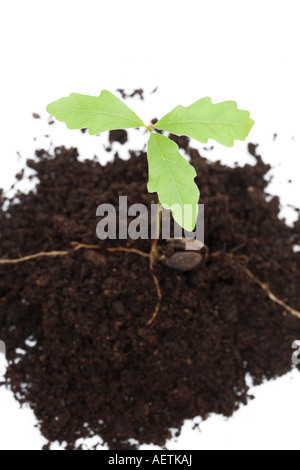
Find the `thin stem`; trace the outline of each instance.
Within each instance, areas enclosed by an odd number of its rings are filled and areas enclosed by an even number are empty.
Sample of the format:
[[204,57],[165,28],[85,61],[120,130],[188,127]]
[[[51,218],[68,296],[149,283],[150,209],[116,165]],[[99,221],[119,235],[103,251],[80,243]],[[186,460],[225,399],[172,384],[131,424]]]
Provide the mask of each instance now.
[[152,131],[154,127],[152,124],[147,125],[149,126],[145,125],[147,132],[148,130],[151,134],[153,131]]
[[154,265],[156,261],[157,249],[157,245],[161,235],[161,210],[162,206],[159,200],[158,201],[158,209],[156,217],[156,233],[155,238],[152,243],[150,254],[150,270],[152,271]]
[[161,228],[162,210],[162,205],[158,199],[158,209],[157,213],[156,228],[156,239],[158,240],[160,238],[161,232]]

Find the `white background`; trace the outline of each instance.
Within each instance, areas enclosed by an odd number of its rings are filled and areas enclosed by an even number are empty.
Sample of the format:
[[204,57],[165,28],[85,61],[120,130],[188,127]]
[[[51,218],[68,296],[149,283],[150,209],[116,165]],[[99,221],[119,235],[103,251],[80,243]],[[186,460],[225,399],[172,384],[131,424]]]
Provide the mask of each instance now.
[[[103,145],[107,143],[107,135],[92,137],[69,131],[60,122],[48,128],[45,107],[49,102],[73,92],[97,95],[105,88],[113,92],[120,87],[130,90],[141,87],[146,90],[146,102],[135,100],[127,102],[145,121],[161,116],[178,104],[188,105],[204,96],[211,96],[214,102],[230,99],[237,101],[240,108],[250,110],[255,124],[248,141],[259,142],[263,158],[274,166],[274,179],[269,191],[281,196],[284,216],[293,221],[294,213],[286,208],[287,204],[299,206],[300,167],[299,88],[300,81],[299,52],[300,37],[299,20],[299,0],[209,0],[153,0],[146,2],[139,0],[84,0],[19,1],[11,0],[0,5],[1,82],[0,91],[0,187],[9,188],[16,172],[40,145],[49,146],[49,141],[39,136],[49,132],[55,144],[76,145],[86,157],[102,152]],[[201,434],[187,423],[179,440],[168,443],[168,449],[299,449],[298,424],[300,420],[300,375],[297,370],[284,377],[253,389],[256,400],[241,409],[229,421],[215,415],[201,425]],[[20,410],[10,393],[0,388],[0,449],[40,449],[44,440],[35,427],[35,418],[29,409]],[[229,164],[251,162],[244,142],[237,142],[232,150],[217,145],[207,156]],[[132,147],[141,148],[143,137],[131,131]],[[32,112],[41,113],[42,121],[36,121],[31,118]],[[20,151],[23,157],[19,162],[15,151]],[[157,85],[158,94],[149,95]],[[273,142],[273,133],[278,133],[278,138]],[[39,142],[32,142],[36,135]]]

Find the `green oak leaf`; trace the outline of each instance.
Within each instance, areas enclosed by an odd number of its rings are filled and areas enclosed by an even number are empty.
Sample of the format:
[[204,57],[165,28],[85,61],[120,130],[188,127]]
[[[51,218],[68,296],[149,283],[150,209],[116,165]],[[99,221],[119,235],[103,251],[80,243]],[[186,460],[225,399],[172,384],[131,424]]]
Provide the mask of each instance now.
[[150,193],[157,192],[160,201],[163,207],[171,210],[175,221],[186,230],[190,231],[194,230],[196,224],[198,212],[199,190],[194,180],[196,176],[196,171],[179,152],[177,144],[166,137],[156,133],[151,133],[148,143],[148,157],[149,173],[148,190]]
[[103,90],[98,97],[73,93],[66,97],[50,103],[47,107],[47,111],[51,114],[58,120],[66,123],[69,129],[76,129],[89,128],[89,134],[94,135],[109,130],[129,128],[135,128],[145,126],[140,118],[117,97],[107,90]]
[[235,140],[245,140],[255,122],[249,117],[250,113],[244,110],[238,110],[236,102],[232,101],[227,101],[215,104],[211,103],[211,98],[207,97],[199,100],[190,106],[184,107],[180,105],[176,107],[154,125],[158,129],[168,131],[177,135],[186,135],[203,143],[207,143],[208,139],[212,139],[228,147],[232,147]]

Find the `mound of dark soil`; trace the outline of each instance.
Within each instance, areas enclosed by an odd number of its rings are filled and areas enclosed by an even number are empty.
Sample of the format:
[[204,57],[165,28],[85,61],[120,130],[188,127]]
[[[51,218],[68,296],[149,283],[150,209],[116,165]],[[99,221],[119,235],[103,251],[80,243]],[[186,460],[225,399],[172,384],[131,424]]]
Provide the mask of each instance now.
[[[147,164],[145,153],[131,153],[131,159],[126,162],[117,158],[105,167],[94,161],[79,162],[76,149],[57,148],[53,156],[42,150],[37,152],[37,160],[27,161],[39,179],[35,192],[17,195],[19,200],[0,212],[0,259],[13,259],[41,252],[68,251],[64,256],[41,257],[16,264],[0,264],[0,338],[6,342],[9,365],[6,376],[6,383],[21,403],[29,403],[39,420],[41,432],[50,441],[66,441],[71,450],[79,437],[100,435],[111,449],[130,449],[129,438],[162,446],[170,436],[170,428],[180,428],[185,419],[217,413],[228,416],[248,400],[245,376],[250,373],[256,384],[283,374],[291,369],[291,343],[300,336],[300,321],[270,299],[266,292],[246,273],[246,267],[280,299],[295,309],[300,310],[300,253],[293,253],[293,245],[300,242],[300,223],[291,228],[278,218],[279,199],[266,197],[268,166],[257,156],[255,166],[229,168],[218,163],[209,163],[190,147],[186,139],[176,139],[187,150],[198,173],[197,183],[201,189],[201,202],[205,204],[206,243],[201,264],[191,272],[180,272],[160,263],[153,268],[163,294],[160,310],[152,325],[147,325],[158,302],[157,290],[147,259],[134,253],[108,252],[107,248],[122,244],[149,253],[150,241],[99,241],[96,236],[96,207],[103,202],[118,205],[119,195],[128,195],[129,204],[155,202],[154,197],[146,192]],[[72,249],[71,242],[98,245],[99,249]],[[22,355],[17,352],[18,347],[27,353]],[[6,198],[0,194],[2,205]]]

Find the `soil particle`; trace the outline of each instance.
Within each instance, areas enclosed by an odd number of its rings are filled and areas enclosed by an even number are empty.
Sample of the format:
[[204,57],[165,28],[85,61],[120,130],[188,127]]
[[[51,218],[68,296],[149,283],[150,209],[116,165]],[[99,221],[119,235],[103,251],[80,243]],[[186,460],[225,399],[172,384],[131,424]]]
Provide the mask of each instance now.
[[153,94],[157,93],[158,89],[158,87],[155,87],[150,94],[152,95]]
[[128,132],[127,134],[126,130],[123,130],[119,129],[121,130],[114,130],[109,132],[109,140],[110,144],[111,144],[116,141],[123,145],[124,144],[128,141]]
[[142,100],[144,100],[144,91],[142,88],[136,89],[131,93],[127,93],[124,89],[120,88],[119,89],[115,90],[120,93],[121,96],[124,100],[128,98],[132,98],[136,96],[137,96]]
[[169,137],[174,141],[175,141],[179,148],[181,148],[185,150],[187,150],[189,146],[190,139],[186,136],[177,136],[173,134],[170,134]]

